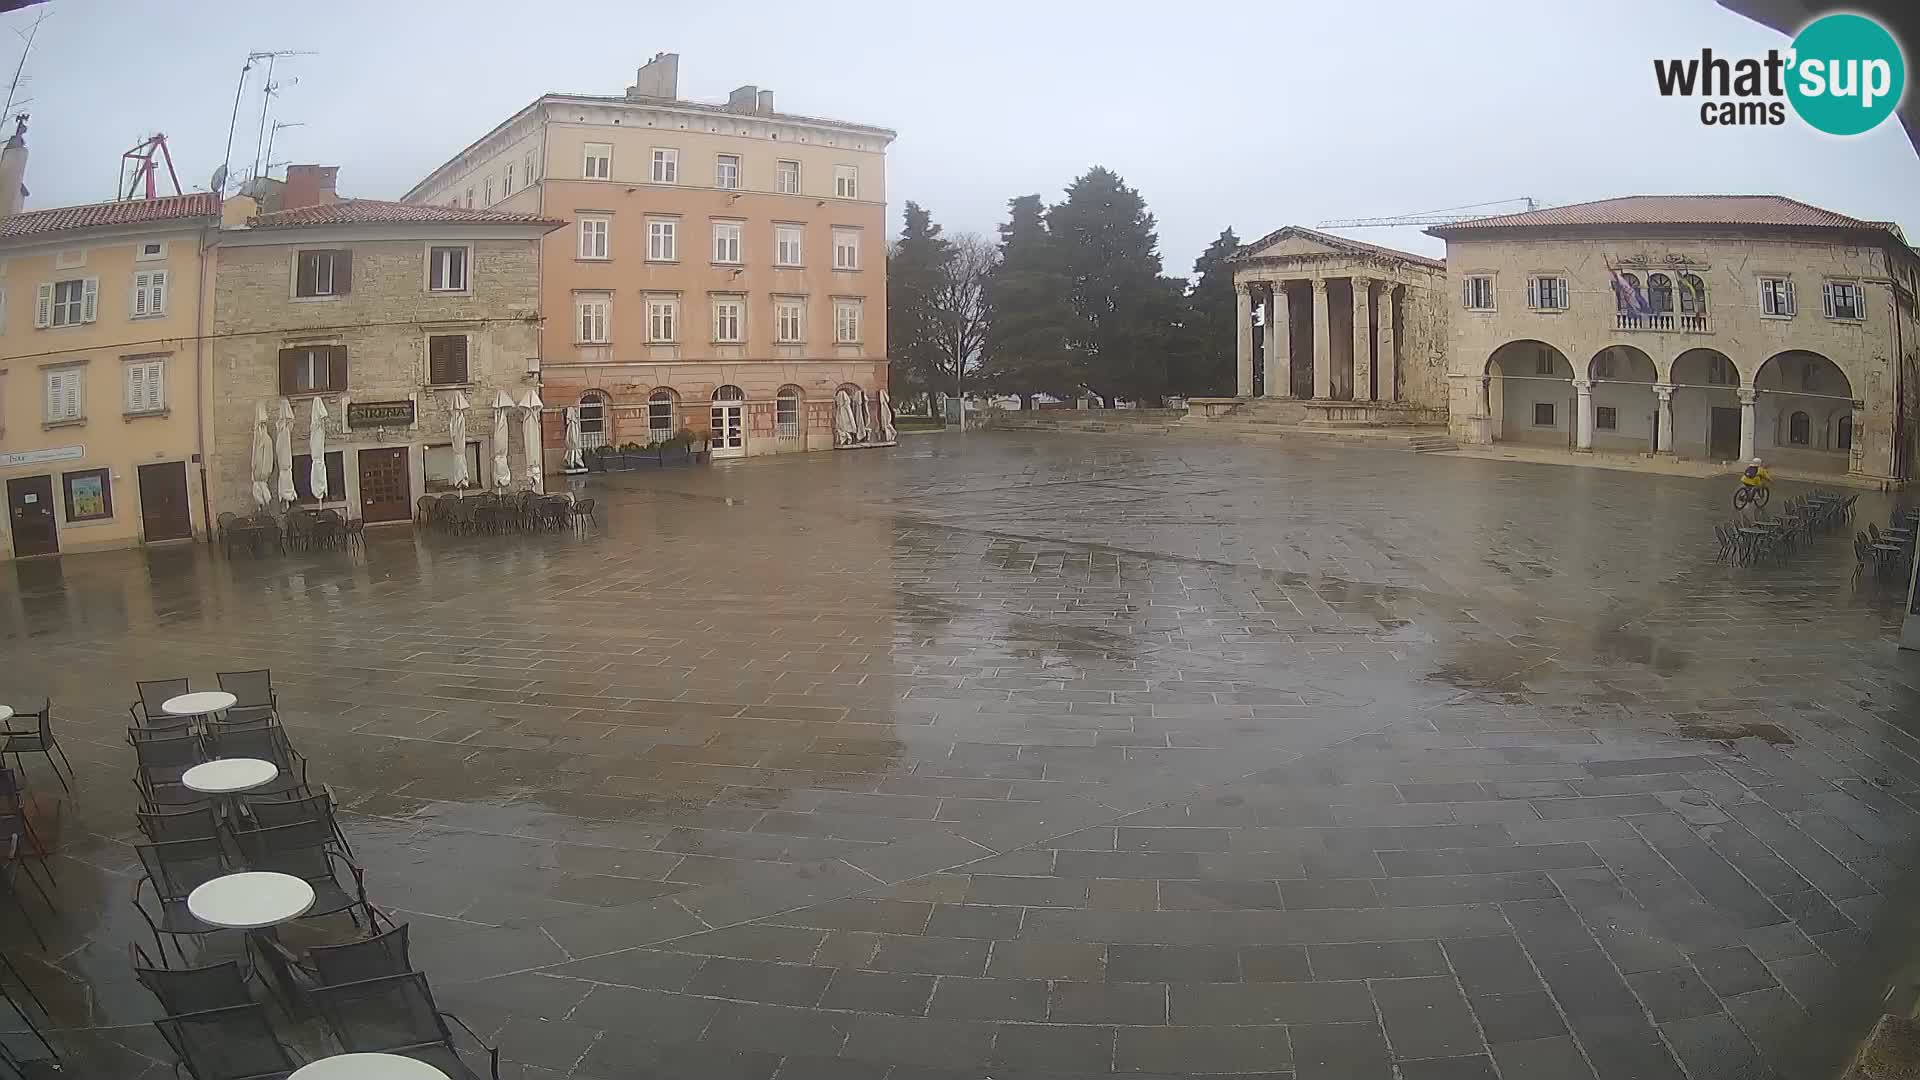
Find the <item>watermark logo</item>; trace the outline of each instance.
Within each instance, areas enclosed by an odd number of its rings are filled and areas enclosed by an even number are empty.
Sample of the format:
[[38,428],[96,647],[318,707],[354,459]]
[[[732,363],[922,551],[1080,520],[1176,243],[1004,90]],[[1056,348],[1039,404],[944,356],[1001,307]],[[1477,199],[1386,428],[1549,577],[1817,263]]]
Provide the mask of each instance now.
[[1661,96],[1700,98],[1699,119],[1706,126],[1776,126],[1785,124],[1788,108],[1816,130],[1846,137],[1870,131],[1892,114],[1905,93],[1905,61],[1899,42],[1882,25],[1867,16],[1836,12],[1805,25],[1786,51],[1771,49],[1762,57],[1728,59],[1705,47],[1697,58],[1654,59],[1656,85]]

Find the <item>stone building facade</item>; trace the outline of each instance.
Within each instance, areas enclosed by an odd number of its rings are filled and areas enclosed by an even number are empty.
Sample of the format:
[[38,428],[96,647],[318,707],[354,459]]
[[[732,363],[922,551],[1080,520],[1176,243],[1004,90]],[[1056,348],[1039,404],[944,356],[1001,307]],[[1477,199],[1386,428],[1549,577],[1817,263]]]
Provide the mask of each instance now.
[[1445,308],[1437,301],[1446,277],[1443,262],[1296,226],[1286,226],[1244,247],[1232,260],[1237,303],[1237,397],[1295,399],[1306,404],[1309,418],[1342,422],[1438,422],[1445,407]]
[[715,458],[834,448],[852,442],[835,425],[836,393],[866,398],[876,431],[880,394],[887,390],[885,150],[895,134],[885,129],[774,111],[773,92],[746,85],[720,106],[680,98],[677,54],[660,54],[644,66],[623,97],[546,94],[438,168],[403,197],[407,203],[537,214],[569,223],[544,239],[540,291],[547,318],[541,347],[543,392],[551,405],[579,404],[587,446],[656,442],[686,428],[704,439]]
[[[495,403],[507,402],[507,476],[513,489],[529,486],[528,451],[539,462],[542,447],[523,445],[527,412],[559,412],[538,400],[540,238],[561,224],[530,215],[436,208],[332,196],[331,170],[318,185],[295,166],[286,192],[314,191],[315,203],[253,215],[249,199],[229,199],[215,279],[209,422],[215,512],[249,513],[256,508],[252,452],[259,405],[274,419],[290,408],[294,459],[290,480],[298,502],[375,523],[410,521],[420,495],[454,487],[456,454],[466,456],[468,483],[477,490],[496,485]],[[318,401],[326,490],[313,491],[309,444]],[[465,413],[464,446],[452,442],[455,410]],[[285,481],[276,474],[272,486],[283,495]]]
[[1758,455],[1778,467],[1846,474],[1874,483],[1896,483],[1910,476],[1915,456],[1914,418],[1920,407],[1920,322],[1916,321],[1915,288],[1920,262],[1894,226],[1849,217],[1776,196],[1634,196],[1434,227],[1427,231],[1446,240],[1451,334],[1448,353],[1450,425],[1455,438],[1472,443],[1510,442],[1732,462]]

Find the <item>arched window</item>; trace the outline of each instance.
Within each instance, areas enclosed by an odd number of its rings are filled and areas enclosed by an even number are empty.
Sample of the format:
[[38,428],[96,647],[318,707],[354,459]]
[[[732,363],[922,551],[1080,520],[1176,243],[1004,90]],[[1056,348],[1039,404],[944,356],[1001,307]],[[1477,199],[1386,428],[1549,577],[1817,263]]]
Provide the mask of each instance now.
[[1650,308],[1654,314],[1666,314],[1673,312],[1673,285],[1670,277],[1663,273],[1655,273],[1648,276],[1648,299]]
[[1616,276],[1616,293],[1617,309],[1621,314],[1632,314],[1635,309],[1635,298],[1640,294],[1641,286],[1638,276],[1629,272],[1618,272]]
[[744,393],[739,387],[730,384],[721,386],[714,391],[712,400],[720,402],[738,402],[746,400]]
[[1680,300],[1680,309],[1683,314],[1698,315],[1705,315],[1707,311],[1706,287],[1702,279],[1696,275],[1682,272],[1679,276]]
[[673,390],[662,388],[651,392],[648,401],[648,423],[649,441],[654,442],[663,441],[673,435],[675,428],[675,396]]
[[1803,411],[1794,411],[1788,419],[1788,441],[1790,445],[1799,446],[1807,446],[1810,442],[1810,434],[1811,426],[1809,413]]
[[776,400],[776,434],[782,437],[797,437],[801,434],[800,414],[801,392],[797,387],[787,386],[779,390]]
[[609,440],[606,412],[607,396],[597,391],[589,391],[581,395],[578,404],[578,410],[583,448],[592,449],[607,445]]
[[1835,447],[1840,450],[1851,450],[1853,438],[1853,421],[1850,414],[1844,414],[1837,420]]

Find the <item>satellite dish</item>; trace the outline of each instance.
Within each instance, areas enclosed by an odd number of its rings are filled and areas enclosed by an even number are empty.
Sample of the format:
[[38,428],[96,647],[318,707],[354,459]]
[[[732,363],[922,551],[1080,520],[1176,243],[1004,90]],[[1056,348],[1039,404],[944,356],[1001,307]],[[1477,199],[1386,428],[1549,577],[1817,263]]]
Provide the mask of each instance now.
[[223,192],[227,177],[228,167],[224,164],[216,168],[211,177],[209,188],[214,192]]

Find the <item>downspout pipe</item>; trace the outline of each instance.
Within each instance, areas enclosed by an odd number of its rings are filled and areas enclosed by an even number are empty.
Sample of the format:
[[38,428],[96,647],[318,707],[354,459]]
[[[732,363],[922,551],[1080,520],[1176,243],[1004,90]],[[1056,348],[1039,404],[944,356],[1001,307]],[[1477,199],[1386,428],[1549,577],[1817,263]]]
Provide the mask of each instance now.
[[206,356],[205,314],[209,301],[207,290],[207,268],[208,254],[218,241],[218,223],[211,230],[203,228],[202,241],[198,246],[196,271],[197,277],[195,324],[195,442],[202,508],[202,525],[207,543],[213,543],[216,534],[208,484],[205,402]]

